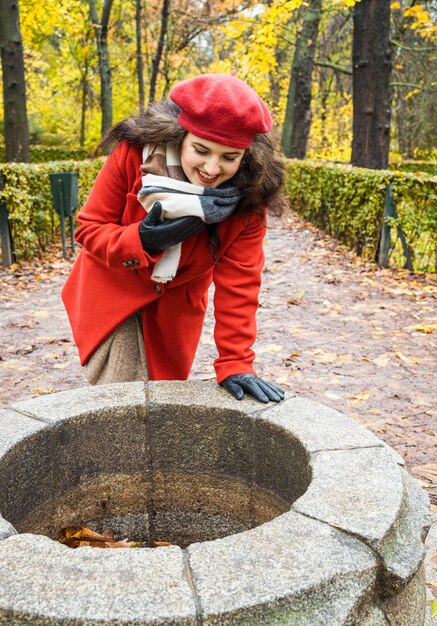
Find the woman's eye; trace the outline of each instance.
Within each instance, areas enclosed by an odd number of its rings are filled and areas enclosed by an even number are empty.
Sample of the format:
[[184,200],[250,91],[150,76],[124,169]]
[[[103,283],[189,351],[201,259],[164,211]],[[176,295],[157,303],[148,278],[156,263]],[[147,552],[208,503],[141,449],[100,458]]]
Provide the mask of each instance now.
[[236,159],[236,157],[230,157],[224,156],[224,160],[225,160],[229,162],[234,162]]
[[206,151],[202,151],[195,147],[194,146],[194,150],[197,154],[202,155],[206,155],[207,153]]

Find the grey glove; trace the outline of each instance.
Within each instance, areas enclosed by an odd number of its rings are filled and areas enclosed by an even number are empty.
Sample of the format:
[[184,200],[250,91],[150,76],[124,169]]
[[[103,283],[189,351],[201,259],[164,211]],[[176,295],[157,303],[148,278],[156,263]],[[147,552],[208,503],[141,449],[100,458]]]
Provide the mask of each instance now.
[[159,222],[162,209],[160,202],[155,202],[152,208],[144,219],[139,223],[139,233],[143,249],[150,255],[154,255],[161,250],[164,250],[185,240],[202,230],[205,226],[204,222],[198,217],[185,217]]
[[257,400],[261,402],[266,403],[270,401],[279,402],[284,399],[285,392],[281,387],[266,381],[252,374],[236,374],[228,377],[220,384],[238,400],[242,399],[245,392],[251,395]]

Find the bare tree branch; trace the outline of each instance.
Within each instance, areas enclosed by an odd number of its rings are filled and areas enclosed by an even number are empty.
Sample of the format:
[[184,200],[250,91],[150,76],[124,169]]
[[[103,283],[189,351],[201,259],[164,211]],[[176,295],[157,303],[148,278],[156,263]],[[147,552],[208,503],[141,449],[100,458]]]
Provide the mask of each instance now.
[[348,75],[352,75],[353,74],[352,69],[347,68],[334,63],[329,62],[325,61],[313,60],[313,64],[318,66],[330,68],[334,70]]

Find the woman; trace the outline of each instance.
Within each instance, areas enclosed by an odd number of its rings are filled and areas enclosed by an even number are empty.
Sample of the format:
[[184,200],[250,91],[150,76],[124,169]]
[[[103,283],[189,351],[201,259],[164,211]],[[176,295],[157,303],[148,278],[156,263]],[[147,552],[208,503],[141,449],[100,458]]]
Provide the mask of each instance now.
[[170,92],[170,100],[152,106],[143,114],[118,123],[103,140],[100,148],[114,148],[98,176],[88,199],[78,215],[79,227],[74,235],[82,248],[62,293],[82,363],[86,368],[87,379],[92,384],[138,380],[182,380],[188,377],[199,341],[207,304],[208,287],[214,280],[215,339],[219,355],[214,364],[218,382],[239,400],[247,392],[261,402],[280,401],[285,396],[282,389],[256,376],[252,364],[255,356],[251,347],[256,338],[255,318],[264,259],[262,245],[265,232],[265,206],[279,213],[281,202],[279,195],[283,169],[266,134],[271,128],[271,116],[265,104],[247,84],[232,75],[206,74],[180,82]]

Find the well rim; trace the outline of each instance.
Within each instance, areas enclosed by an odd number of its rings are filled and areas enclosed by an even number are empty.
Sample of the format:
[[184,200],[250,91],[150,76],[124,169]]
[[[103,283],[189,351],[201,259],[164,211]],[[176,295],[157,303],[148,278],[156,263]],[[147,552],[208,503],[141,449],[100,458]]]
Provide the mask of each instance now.
[[[168,569],[149,582],[153,588],[138,594],[137,605],[138,624],[166,623],[173,624],[225,623],[229,616],[243,620],[259,614],[266,624],[297,603],[307,615],[314,615],[309,590],[342,583],[348,588],[355,605],[370,606],[371,590],[379,585],[378,604],[386,594],[393,599],[415,579],[423,558],[423,542],[429,522],[426,498],[402,468],[402,460],[388,447],[366,430],[339,413],[305,399],[290,396],[280,405],[263,407],[249,399],[236,403],[212,383],[180,383],[174,382],[134,383],[97,389],[84,388],[16,404],[3,415],[3,425],[20,416],[24,430],[20,433],[13,429],[0,440],[0,463],[6,452],[33,429],[65,419],[81,410],[77,405],[78,394],[83,393],[91,411],[98,411],[114,402],[113,411],[128,406],[136,411],[150,413],[172,403],[188,406],[196,404],[208,407],[215,406],[242,411],[252,420],[263,420],[289,430],[301,441],[310,456],[314,474],[309,488],[292,506],[290,511],[269,522],[245,532],[182,549],[173,547],[142,551],[142,556],[114,555],[114,551],[97,551],[106,556],[89,555],[90,549],[81,547],[82,555],[73,557],[70,549],[35,535],[15,535],[5,522],[0,521],[0,562],[7,566],[8,558],[24,547],[32,545],[45,565],[62,554],[62,568],[70,571],[72,562],[86,570],[90,558],[103,569],[111,562],[116,576],[122,558],[133,563],[140,578],[151,569],[148,552],[160,553],[160,564],[168,562]],[[329,476],[323,468],[328,464],[332,475],[339,477],[358,460],[362,466],[385,482],[383,501],[389,496],[392,508],[390,515],[384,514],[382,499],[373,500],[375,510],[369,512],[369,520],[378,517],[379,523],[376,534],[366,533],[369,521],[356,528],[356,519],[346,516],[339,519],[339,509],[320,501],[320,487]],[[266,537],[289,537],[300,528],[301,546],[308,526],[313,526],[313,536],[324,536],[326,545],[317,556],[321,564],[316,577],[311,578],[302,560],[298,545],[291,545],[281,566],[297,567],[297,578],[288,578],[288,587],[278,591],[277,580],[272,573],[255,595],[243,585],[235,594],[235,584],[242,584],[241,564],[251,564],[252,571],[260,563],[271,563],[272,554]],[[84,624],[92,624],[97,619],[128,625],[128,614],[132,616],[132,607],[122,602],[120,611],[113,606],[103,609],[99,600],[95,609],[87,614],[73,603],[63,616],[53,616],[48,606],[51,589],[45,588],[45,607],[38,606],[36,598],[12,606],[12,596],[1,594],[0,623],[21,623],[1,620],[26,613],[27,617],[50,620],[42,623],[69,623],[80,615]],[[415,529],[413,550],[403,551],[396,531],[400,520]],[[0,590],[26,589],[26,577],[6,581],[0,577]],[[215,573],[227,582],[219,595],[212,581]],[[402,563],[391,559],[393,544],[402,551]],[[150,598],[151,591],[158,595],[162,606],[167,607],[165,615]],[[350,615],[357,609],[343,604],[334,610]],[[235,541],[244,543],[244,551],[235,555]],[[336,564],[336,573],[326,568],[330,561]],[[98,586],[92,584],[92,591],[98,594]],[[365,475],[360,486],[366,489]],[[65,415],[58,415],[60,404]],[[413,622],[420,624],[420,617]]]

